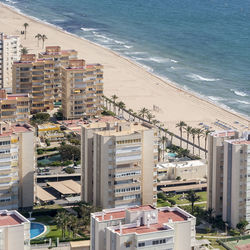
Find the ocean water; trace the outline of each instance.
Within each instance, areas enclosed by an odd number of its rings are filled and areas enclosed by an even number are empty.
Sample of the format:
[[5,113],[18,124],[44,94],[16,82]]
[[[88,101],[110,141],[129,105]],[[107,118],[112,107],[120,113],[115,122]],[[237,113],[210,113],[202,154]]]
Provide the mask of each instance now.
[[60,27],[67,31],[109,48],[124,56],[133,60],[142,65],[149,71],[173,82],[183,88],[193,91],[202,96],[225,107],[241,113],[250,117],[250,0],[239,1],[235,0],[149,0],[145,1],[139,0],[45,0],[0,0],[0,1],[18,9],[25,14],[32,16]]

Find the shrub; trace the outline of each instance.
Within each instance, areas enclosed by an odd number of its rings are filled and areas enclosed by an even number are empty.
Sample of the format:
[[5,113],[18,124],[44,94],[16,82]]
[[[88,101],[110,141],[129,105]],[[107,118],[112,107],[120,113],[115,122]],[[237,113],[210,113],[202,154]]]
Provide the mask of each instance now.
[[37,153],[38,155],[42,155],[44,152],[44,150],[42,149],[37,149]]
[[64,171],[68,174],[72,174],[76,172],[75,171],[74,168],[70,167],[67,167],[67,169],[66,167]]
[[164,201],[168,200],[167,199],[166,195],[162,192],[160,193],[158,193],[157,196],[158,198],[163,200]]
[[47,146],[50,146],[51,144],[49,140],[47,139],[46,138],[45,142]]
[[174,205],[176,205],[176,201],[174,199],[168,198],[170,199],[166,199],[171,203],[172,207]]
[[62,165],[60,161],[54,161],[49,164],[51,166],[61,166]]

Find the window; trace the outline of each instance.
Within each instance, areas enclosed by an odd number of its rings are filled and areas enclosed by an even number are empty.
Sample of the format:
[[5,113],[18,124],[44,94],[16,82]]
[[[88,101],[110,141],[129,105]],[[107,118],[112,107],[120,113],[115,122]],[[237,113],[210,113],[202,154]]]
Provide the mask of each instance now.
[[145,246],[145,242],[140,242],[139,244],[138,242],[138,247],[144,247]]
[[126,248],[129,248],[131,246],[131,242],[126,242],[125,245]]

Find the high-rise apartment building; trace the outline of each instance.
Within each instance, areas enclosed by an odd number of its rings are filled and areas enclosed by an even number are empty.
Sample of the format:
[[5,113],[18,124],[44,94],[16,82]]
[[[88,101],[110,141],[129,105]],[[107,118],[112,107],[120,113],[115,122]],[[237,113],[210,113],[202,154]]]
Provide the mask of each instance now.
[[34,169],[35,165],[34,132],[32,126],[25,124],[21,125],[17,124],[13,125],[7,122],[0,122],[0,209],[15,209],[19,208],[24,209],[33,207],[34,191]]
[[75,50],[61,50],[61,46],[47,46],[45,52],[42,52],[38,54],[39,59],[40,58],[53,60],[54,61],[53,90],[54,101],[57,102],[61,102],[61,91],[62,87],[61,76],[61,67],[68,67],[69,65],[69,60],[76,59],[77,57],[77,51]]
[[6,210],[0,210],[0,249],[3,250],[29,250],[31,249],[30,244],[30,221],[23,216],[18,212],[14,210],[10,211]]
[[2,33],[0,33],[0,88],[5,88],[11,91],[12,85],[12,65],[14,61],[18,61],[19,60],[21,55],[20,50],[20,38],[17,36],[9,36]]
[[0,91],[0,121],[7,121],[21,123],[25,123],[29,121],[30,109],[30,99],[29,94],[23,93],[25,94],[7,94],[5,90],[3,89],[1,90]]
[[70,60],[68,66],[62,67],[62,102],[63,116],[67,119],[76,119],[84,117],[90,118],[89,117],[99,116],[101,113],[101,100],[103,93],[103,76],[102,65],[98,64],[85,65],[85,60]]
[[121,206],[149,204],[156,205],[157,199],[157,133],[151,125],[139,123],[130,123],[123,121],[112,123],[92,123],[82,127],[82,137],[81,141],[82,151],[82,198],[84,201],[91,202],[96,206],[104,208],[121,207]]
[[53,94],[54,74],[54,67],[55,61],[50,58],[40,59],[36,59],[36,55],[32,54],[21,55],[21,60],[13,63],[13,93],[29,93],[31,98],[31,113],[35,113],[53,109],[54,98]]
[[250,224],[250,132],[245,132],[240,139],[229,140],[225,141],[224,146],[224,167],[223,196],[223,220],[227,222],[230,226],[235,228],[238,223],[242,220],[247,220]]
[[237,131],[228,130],[230,131],[226,131],[214,132],[208,135],[208,167],[207,190],[207,196],[208,194],[207,204],[208,208],[212,208],[216,215],[222,215],[223,201],[223,193],[224,171],[224,141],[226,140],[238,138],[239,134]]
[[195,228],[196,218],[185,211],[177,207],[169,208],[170,207],[157,208],[147,205],[141,206],[122,208],[105,209],[101,212],[91,214],[91,250],[112,250],[139,249],[162,250],[189,250],[200,244],[195,240],[196,233]]

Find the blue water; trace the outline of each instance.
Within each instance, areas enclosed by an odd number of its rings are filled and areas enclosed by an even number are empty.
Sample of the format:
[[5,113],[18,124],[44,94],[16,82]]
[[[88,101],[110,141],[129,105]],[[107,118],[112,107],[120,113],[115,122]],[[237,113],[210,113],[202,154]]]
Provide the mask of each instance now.
[[175,153],[168,153],[168,156],[172,158],[174,158],[178,155]]
[[250,1],[226,0],[149,0],[145,1],[139,0],[73,0],[69,1],[63,0],[38,0],[34,1],[28,0],[0,0],[1,1],[21,10],[22,12],[61,27],[67,31],[75,34],[112,49],[118,53],[132,59],[141,64],[148,70],[158,75],[168,79],[213,101],[246,115],[250,116]]
[[31,222],[30,229],[30,237],[31,239],[38,236],[39,235],[44,232],[45,228],[45,226],[43,224]]

